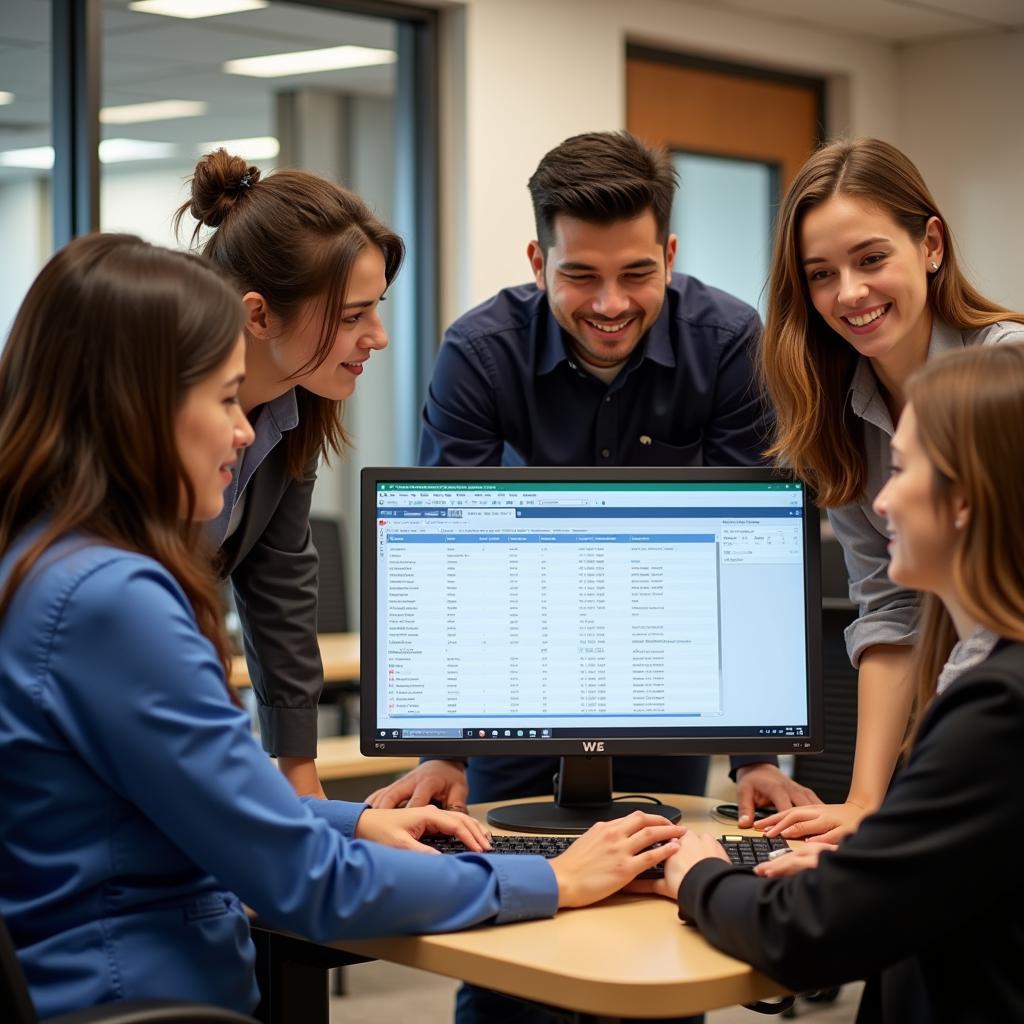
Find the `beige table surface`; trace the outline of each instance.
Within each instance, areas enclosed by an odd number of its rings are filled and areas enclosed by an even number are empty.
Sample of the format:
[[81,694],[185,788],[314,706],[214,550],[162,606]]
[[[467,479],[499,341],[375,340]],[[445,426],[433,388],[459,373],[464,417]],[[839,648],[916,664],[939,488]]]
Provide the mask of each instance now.
[[359,735],[346,735],[319,739],[316,765],[319,777],[324,781],[367,777],[408,772],[419,763],[419,758],[402,756],[368,757],[361,754],[359,746]]
[[[325,633],[318,636],[324,671],[325,683],[345,682],[359,679],[360,671],[360,641],[358,633]],[[251,683],[244,655],[233,656],[230,681],[235,686],[247,688]]]
[[[336,948],[452,977],[511,994],[581,1012],[608,1017],[677,1017],[781,994],[786,990],[752,968],[712,948],[694,928],[680,923],[675,904],[664,898],[619,894],[595,906],[560,912],[552,919],[486,927],[450,934],[332,943]],[[713,820],[709,812],[717,801],[694,797],[662,795],[662,801],[682,807],[687,827],[716,835],[741,832]],[[470,810],[482,820],[489,805],[479,805]]]

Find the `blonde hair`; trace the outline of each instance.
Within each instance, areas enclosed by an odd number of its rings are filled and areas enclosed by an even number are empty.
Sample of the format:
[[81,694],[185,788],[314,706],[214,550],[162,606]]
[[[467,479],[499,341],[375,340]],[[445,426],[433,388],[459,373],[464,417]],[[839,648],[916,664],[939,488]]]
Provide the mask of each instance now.
[[807,212],[837,195],[856,197],[884,209],[916,242],[923,239],[929,219],[936,216],[943,224],[945,247],[941,269],[928,277],[928,301],[935,316],[959,329],[978,329],[1006,319],[1024,323],[1024,315],[1011,312],[985,298],[967,280],[960,269],[953,237],[916,166],[899,149],[876,138],[827,143],[807,160],[787,192],[777,218],[769,283],[769,304],[758,356],[759,374],[776,411],[775,433],[767,455],[780,458],[816,491],[820,505],[832,508],[863,499],[867,473],[862,431],[846,397],[858,357],[854,349],[825,323],[811,303],[800,253],[800,231]]
[[[934,467],[935,502],[948,506],[954,487],[963,495],[969,518],[958,536],[952,564],[955,593],[972,620],[1001,637],[1024,642],[1024,529],[1024,480],[1017,446],[1024,431],[1024,344],[1007,344],[969,349],[943,356],[918,370],[907,383],[907,399],[914,407],[919,442]],[[936,679],[956,640],[952,619],[938,598],[928,593],[923,600],[920,632],[910,674],[915,687],[915,722],[934,696]]]

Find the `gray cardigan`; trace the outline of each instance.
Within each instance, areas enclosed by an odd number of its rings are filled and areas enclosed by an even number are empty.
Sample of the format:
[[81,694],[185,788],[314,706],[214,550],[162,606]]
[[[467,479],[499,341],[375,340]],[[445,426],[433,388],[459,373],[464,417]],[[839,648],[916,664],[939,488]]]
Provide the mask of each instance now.
[[[851,661],[856,667],[864,650],[876,644],[908,645],[915,639],[918,602],[916,594],[892,583],[888,577],[889,556],[885,520],[874,513],[871,504],[888,478],[890,461],[890,442],[894,432],[894,426],[869,360],[861,356],[849,389],[848,398],[852,411],[862,422],[867,463],[866,500],[829,510],[828,515],[835,534],[843,549],[850,582],[850,599],[859,606],[859,617],[846,629],[846,642]],[[1024,323],[1000,322],[986,328],[962,331],[936,318],[931,334],[927,360],[973,345],[1024,341]]]

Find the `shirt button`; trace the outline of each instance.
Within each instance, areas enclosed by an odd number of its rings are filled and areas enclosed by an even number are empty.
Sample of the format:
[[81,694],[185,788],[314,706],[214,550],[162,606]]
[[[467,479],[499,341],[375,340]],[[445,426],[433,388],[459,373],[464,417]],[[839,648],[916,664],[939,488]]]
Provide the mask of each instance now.
[[600,453],[602,458],[606,459],[610,457],[610,450],[606,448],[603,448]]
[[610,404],[613,400],[611,395],[606,395],[604,399],[605,404]]

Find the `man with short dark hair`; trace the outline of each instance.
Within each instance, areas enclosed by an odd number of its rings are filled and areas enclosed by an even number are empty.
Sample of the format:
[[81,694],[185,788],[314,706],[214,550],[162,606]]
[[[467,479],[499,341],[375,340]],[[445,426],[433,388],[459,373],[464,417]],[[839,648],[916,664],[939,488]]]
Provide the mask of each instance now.
[[[669,157],[625,132],[575,135],[545,155],[529,182],[538,236],[527,248],[534,284],[509,288],[462,316],[449,328],[439,352],[423,413],[420,465],[511,465],[622,466],[750,465],[759,463],[767,438],[764,411],[751,369],[760,323],[756,310],[730,295],[672,271],[677,243],[668,226],[677,179]],[[430,760],[369,799],[377,806],[420,805],[435,799],[449,806],[550,793],[555,758],[494,757],[460,762]],[[615,757],[613,783],[617,791],[704,793],[707,757]],[[781,809],[818,799],[779,771],[774,757],[733,758],[742,826],[752,825],[754,805],[773,804]]]

